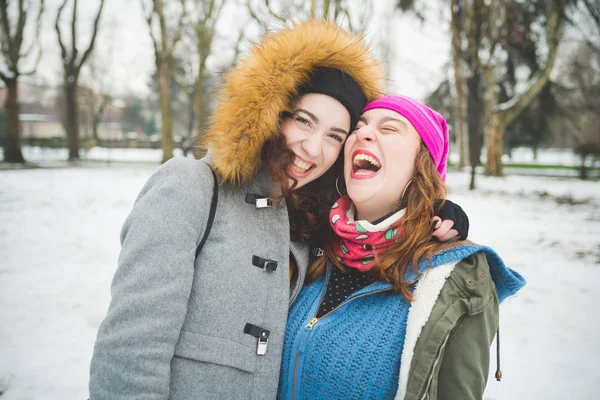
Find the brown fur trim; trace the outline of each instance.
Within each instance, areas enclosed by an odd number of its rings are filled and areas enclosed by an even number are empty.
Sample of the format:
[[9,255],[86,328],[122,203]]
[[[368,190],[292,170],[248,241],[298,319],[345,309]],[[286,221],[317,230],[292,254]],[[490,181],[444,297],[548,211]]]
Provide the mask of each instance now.
[[280,112],[291,108],[291,99],[302,84],[306,82],[311,72],[318,67],[330,67],[338,69],[352,76],[365,93],[369,101],[381,96],[383,80],[381,69],[360,37],[354,37],[334,24],[323,21],[306,21],[267,35],[235,69],[228,74],[222,87],[219,102],[211,116],[209,127],[204,138],[204,146],[211,148],[213,167],[223,180],[234,184],[248,182],[260,168],[262,146],[277,135]]

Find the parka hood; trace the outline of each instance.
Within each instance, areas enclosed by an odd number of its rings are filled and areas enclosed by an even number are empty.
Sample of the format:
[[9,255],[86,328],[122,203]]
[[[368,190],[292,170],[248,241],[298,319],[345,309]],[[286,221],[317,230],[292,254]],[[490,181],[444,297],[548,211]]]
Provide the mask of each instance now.
[[368,102],[382,95],[383,76],[379,64],[372,56],[368,47],[363,43],[362,38],[353,36],[332,23],[323,21],[307,21],[269,33],[263,39],[238,66],[227,75],[219,95],[219,101],[212,113],[203,146],[209,148],[213,167],[223,181],[235,184],[246,183],[256,174],[261,165],[261,151],[265,143],[279,136],[279,121],[281,112],[291,109],[293,99],[300,87],[308,81],[313,71],[321,66],[338,69],[352,77],[364,92]]

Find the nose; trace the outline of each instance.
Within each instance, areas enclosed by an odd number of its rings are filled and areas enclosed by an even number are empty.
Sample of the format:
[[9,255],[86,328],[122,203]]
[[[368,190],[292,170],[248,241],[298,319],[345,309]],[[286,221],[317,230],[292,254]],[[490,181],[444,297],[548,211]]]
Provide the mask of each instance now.
[[358,129],[355,134],[356,134],[358,140],[364,142],[371,142],[375,140],[375,129],[372,127],[368,125],[364,125]]
[[317,134],[313,134],[306,137],[302,142],[302,147],[306,153],[309,157],[314,158],[318,157],[322,152],[323,140],[322,136]]

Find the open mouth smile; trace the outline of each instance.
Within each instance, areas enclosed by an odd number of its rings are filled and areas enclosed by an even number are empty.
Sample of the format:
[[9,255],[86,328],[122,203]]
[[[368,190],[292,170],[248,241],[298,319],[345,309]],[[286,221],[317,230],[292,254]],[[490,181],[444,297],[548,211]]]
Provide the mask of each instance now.
[[361,179],[369,178],[377,174],[381,168],[381,163],[379,159],[373,154],[367,151],[363,150],[358,150],[353,153],[352,160],[352,170],[351,177]]
[[294,160],[290,166],[290,171],[294,176],[299,177],[303,177],[307,176],[310,170],[316,168],[316,164],[310,163],[296,156]]

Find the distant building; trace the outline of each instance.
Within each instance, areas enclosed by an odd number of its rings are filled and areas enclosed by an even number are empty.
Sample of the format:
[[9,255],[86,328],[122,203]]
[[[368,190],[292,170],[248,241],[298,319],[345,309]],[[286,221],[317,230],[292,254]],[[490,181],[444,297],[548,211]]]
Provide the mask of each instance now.
[[[65,110],[64,103],[64,96],[60,87],[52,87],[43,85],[19,82],[19,92],[21,137],[26,140],[30,138],[64,138],[66,134],[62,119]],[[79,86],[79,105],[80,139],[93,139],[93,109],[98,103],[98,95],[88,88]],[[120,108],[107,103],[104,109],[98,127],[98,139],[103,140],[120,140],[125,138],[120,122],[121,116]],[[6,87],[0,87],[0,105],[4,104],[6,93]],[[1,129],[0,138],[5,136],[4,128]]]

